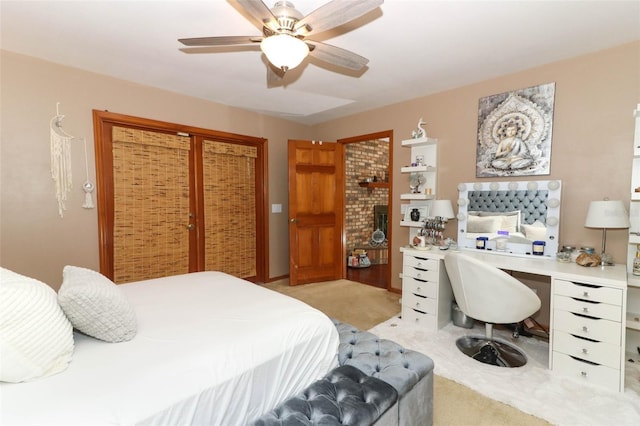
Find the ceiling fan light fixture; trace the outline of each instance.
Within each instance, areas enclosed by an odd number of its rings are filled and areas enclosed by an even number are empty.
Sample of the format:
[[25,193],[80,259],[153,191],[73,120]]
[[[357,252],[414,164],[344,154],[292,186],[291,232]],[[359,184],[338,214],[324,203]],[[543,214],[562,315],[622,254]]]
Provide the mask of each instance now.
[[297,67],[305,58],[309,52],[309,48],[303,40],[286,34],[278,34],[264,38],[261,43],[261,49],[271,64],[285,71]]

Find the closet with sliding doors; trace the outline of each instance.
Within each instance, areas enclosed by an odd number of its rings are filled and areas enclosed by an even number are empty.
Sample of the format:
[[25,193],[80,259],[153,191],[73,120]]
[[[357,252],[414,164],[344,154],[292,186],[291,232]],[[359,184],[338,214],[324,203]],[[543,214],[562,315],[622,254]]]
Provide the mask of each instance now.
[[266,256],[265,248],[266,140],[257,138],[186,126],[94,110],[100,265],[101,272],[117,283],[122,283],[204,270],[220,271],[256,282],[265,282]]

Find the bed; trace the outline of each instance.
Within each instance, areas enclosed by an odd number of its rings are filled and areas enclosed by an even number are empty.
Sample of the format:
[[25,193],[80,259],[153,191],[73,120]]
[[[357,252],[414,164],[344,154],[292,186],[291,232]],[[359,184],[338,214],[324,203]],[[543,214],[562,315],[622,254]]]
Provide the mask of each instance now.
[[337,365],[338,334],[331,320],[322,313],[297,300],[220,272],[199,272],[189,274],[119,285],[118,289],[127,299],[136,315],[137,331],[132,340],[110,343],[73,331],[73,355],[66,369],[56,374],[23,383],[0,383],[1,424],[89,425],[124,424],[184,425],[188,424],[241,425],[253,420],[323,376]]

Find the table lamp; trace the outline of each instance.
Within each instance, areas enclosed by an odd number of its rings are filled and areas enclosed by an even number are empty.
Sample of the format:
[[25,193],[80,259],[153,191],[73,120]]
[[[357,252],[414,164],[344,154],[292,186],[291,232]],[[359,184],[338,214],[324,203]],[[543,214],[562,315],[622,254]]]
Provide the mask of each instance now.
[[455,217],[451,201],[449,200],[433,200],[432,202],[429,216],[433,218],[451,219]]
[[613,265],[612,257],[606,253],[606,233],[607,229],[621,229],[630,227],[629,217],[622,201],[620,200],[604,200],[602,201],[592,201],[589,206],[584,226],[590,228],[602,228],[602,242],[601,265]]

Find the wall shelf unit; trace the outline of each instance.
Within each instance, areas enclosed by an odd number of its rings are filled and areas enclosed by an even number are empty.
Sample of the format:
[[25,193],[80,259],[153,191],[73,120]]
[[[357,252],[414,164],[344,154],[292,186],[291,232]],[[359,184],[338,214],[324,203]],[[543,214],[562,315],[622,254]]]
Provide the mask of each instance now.
[[[436,199],[437,183],[437,148],[438,140],[434,138],[424,137],[419,138],[403,140],[400,145],[411,149],[410,164],[405,166],[401,167],[401,172],[407,181],[406,187],[408,191],[400,194],[400,200],[410,202],[403,204],[403,219],[399,224],[410,228],[409,243],[423,225],[425,219],[429,217],[429,212],[431,201]],[[409,220],[405,213],[414,208],[420,208],[423,213],[418,221]],[[419,177],[419,185],[415,188],[417,180]]]
[[630,204],[629,208],[630,222],[627,256],[627,278],[626,335],[626,351],[632,356],[637,358],[638,354],[636,348],[640,348],[640,276],[632,275],[633,267],[633,262],[636,255],[637,248],[640,243],[640,103],[634,111],[635,127],[633,144],[632,175],[630,189]]

